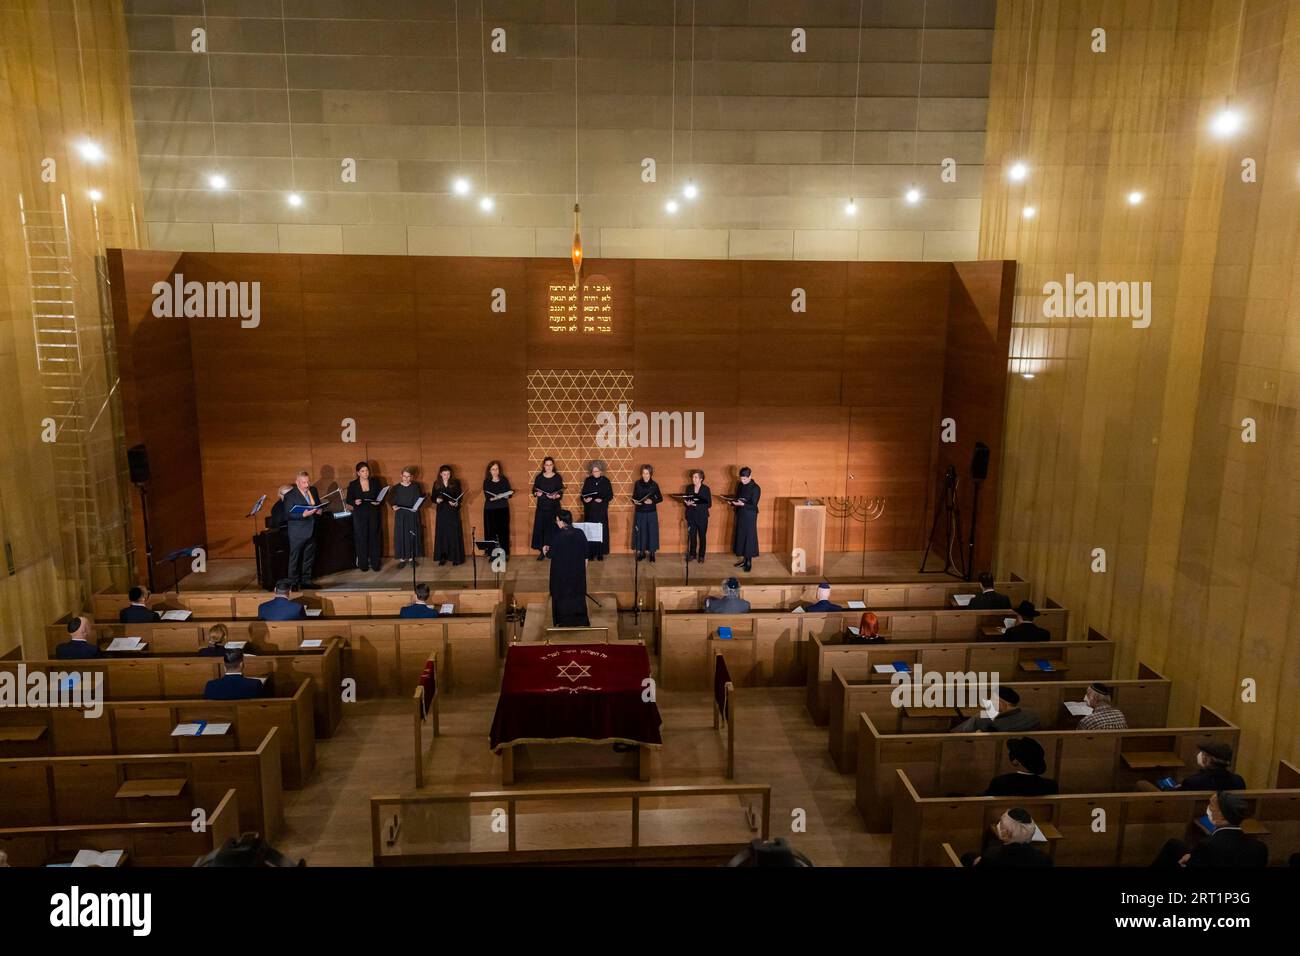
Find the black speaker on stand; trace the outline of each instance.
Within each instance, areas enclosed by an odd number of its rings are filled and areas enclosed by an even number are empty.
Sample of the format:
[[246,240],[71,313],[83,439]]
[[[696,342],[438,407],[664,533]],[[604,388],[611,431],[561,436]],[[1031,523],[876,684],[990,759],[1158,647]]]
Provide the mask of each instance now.
[[145,543],[148,587],[151,592],[155,591],[154,564],[152,558],[152,546],[148,507],[147,490],[146,486],[151,476],[147,449],[142,443],[128,449],[128,464],[131,483],[135,485],[140,495]]
[[969,535],[965,575],[965,580],[972,581],[974,574],[974,555],[977,529],[979,496],[982,484],[987,477],[990,459],[990,449],[984,442],[977,442],[972,456],[971,473],[973,484],[970,536]]

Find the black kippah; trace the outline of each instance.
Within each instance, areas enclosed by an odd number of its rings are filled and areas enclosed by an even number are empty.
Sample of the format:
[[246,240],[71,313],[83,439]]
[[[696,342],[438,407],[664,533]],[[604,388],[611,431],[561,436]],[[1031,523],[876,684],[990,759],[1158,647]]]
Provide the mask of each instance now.
[[1007,810],[1007,815],[1017,822],[1027,825],[1032,825],[1033,821],[1029,812],[1022,808],[1018,807]]
[[68,633],[75,633],[81,626],[81,617],[72,617],[66,625]]

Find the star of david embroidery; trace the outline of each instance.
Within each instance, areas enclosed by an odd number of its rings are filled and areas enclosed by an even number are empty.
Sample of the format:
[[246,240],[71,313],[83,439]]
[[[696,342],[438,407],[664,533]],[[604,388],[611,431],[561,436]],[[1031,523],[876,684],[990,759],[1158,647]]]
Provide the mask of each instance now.
[[580,679],[586,677],[590,677],[590,666],[580,664],[576,661],[571,661],[559,667],[557,676],[565,678],[575,683]]

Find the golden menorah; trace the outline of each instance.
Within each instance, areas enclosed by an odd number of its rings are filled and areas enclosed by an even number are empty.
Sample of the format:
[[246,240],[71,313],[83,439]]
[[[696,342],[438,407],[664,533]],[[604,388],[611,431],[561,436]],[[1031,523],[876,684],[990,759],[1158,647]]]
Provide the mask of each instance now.
[[861,522],[864,526],[863,553],[863,574],[865,578],[866,546],[865,523],[879,520],[885,512],[886,500],[885,496],[861,496],[829,497],[824,500],[828,515],[841,521],[841,551],[847,551],[848,529],[851,522]]

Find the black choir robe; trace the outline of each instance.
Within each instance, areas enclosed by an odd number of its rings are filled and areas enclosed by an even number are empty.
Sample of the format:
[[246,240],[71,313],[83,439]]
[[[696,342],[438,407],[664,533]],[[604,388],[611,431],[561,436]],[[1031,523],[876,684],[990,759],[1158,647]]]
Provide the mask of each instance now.
[[[394,512],[394,554],[399,560],[408,561],[423,555],[422,505],[421,512],[413,512],[406,510],[398,510]],[[402,508],[409,508],[424,494],[420,482],[414,480],[408,487],[399,483],[391,487],[385,499],[385,503]]]
[[563,481],[558,472],[548,477],[540,471],[534,478],[531,494],[539,490],[544,492],[543,496],[535,498],[536,509],[532,531],[531,544],[532,549],[541,551],[544,546],[549,544],[557,529],[555,518],[561,507],[561,498],[549,499],[546,494],[563,492]]
[[707,532],[712,502],[711,491],[707,484],[702,483],[699,491],[695,492],[693,483],[684,490],[685,495],[697,499],[694,505],[685,507],[685,516],[688,529],[694,529],[702,538]]
[[552,605],[553,625],[558,627],[571,626],[590,626],[586,605],[586,556],[588,543],[584,534],[575,528],[570,527],[563,529],[557,528],[550,541],[551,561],[549,579],[549,588]]
[[[603,538],[601,543],[589,542],[589,556],[593,557],[608,554],[610,538],[608,515],[609,504],[613,496],[612,484],[603,474],[598,478],[589,475],[585,480],[581,490],[583,501],[583,522],[602,524]],[[598,502],[586,500],[590,497],[602,499]]]
[[447,498],[457,498],[463,493],[460,481],[453,477],[447,486],[442,485],[441,480],[435,481],[432,492],[436,500],[436,513],[433,556],[435,560],[447,560],[457,564],[464,564],[465,556],[462,525],[459,506],[453,506]]
[[346,500],[352,511],[352,524],[355,550],[356,566],[361,570],[380,570],[382,562],[381,525],[380,507],[371,503],[376,499],[382,486],[373,475],[369,480],[369,490],[362,490],[360,479],[355,478],[349,483],[346,494]]
[[500,494],[512,490],[508,480],[504,475],[497,482],[487,478],[483,481],[484,503],[483,511],[484,521],[484,540],[496,540],[508,557],[510,550],[510,499],[488,500],[488,494]]
[[662,502],[663,498],[656,481],[637,479],[634,485],[632,495],[637,501],[648,500],[649,504],[635,504],[635,525],[636,533],[633,543],[634,551],[655,553],[659,548],[659,527],[657,509],[657,503]]
[[761,490],[758,484],[752,480],[747,484],[742,482],[738,484],[734,497],[743,499],[746,503],[740,507],[732,506],[736,513],[736,521],[733,542],[733,553],[739,557],[752,558],[759,555],[757,527]]

